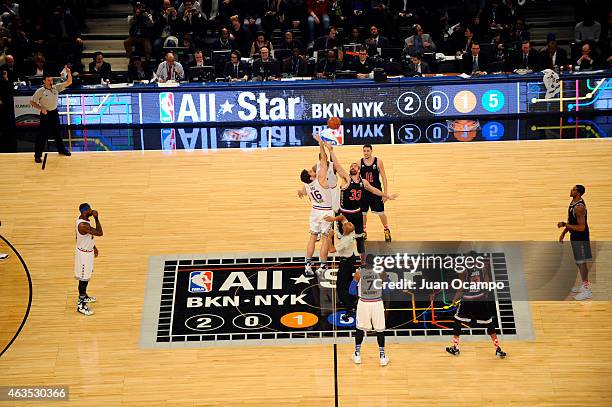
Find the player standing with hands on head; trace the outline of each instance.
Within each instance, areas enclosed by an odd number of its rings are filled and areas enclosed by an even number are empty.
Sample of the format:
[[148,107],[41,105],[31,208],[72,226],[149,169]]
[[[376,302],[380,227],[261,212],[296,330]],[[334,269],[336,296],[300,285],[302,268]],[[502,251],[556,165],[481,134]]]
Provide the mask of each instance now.
[[328,235],[331,225],[331,223],[325,220],[325,216],[333,216],[332,203],[332,194],[327,180],[328,172],[328,160],[324,145],[319,135],[315,135],[314,139],[318,142],[320,147],[319,161],[319,171],[312,169],[303,169],[300,175],[300,179],[303,183],[303,189],[306,195],[308,195],[312,203],[312,207],[309,220],[310,224],[310,235],[306,252],[306,262],[305,271],[306,275],[312,275],[313,257],[317,236],[321,234],[320,266],[316,271],[323,274],[327,268],[327,261],[330,239]]
[[72,77],[70,68],[66,65],[64,69],[68,79],[64,82],[54,85],[52,76],[45,73],[43,76],[43,86],[37,90],[31,98],[30,102],[31,106],[40,111],[40,124],[35,146],[35,163],[42,163],[41,156],[47,140],[50,134],[54,138],[57,150],[60,155],[69,156],[72,154],[66,149],[61,136],[58,109],[57,111],[59,93],[72,84]]
[[[98,217],[98,212],[92,209],[88,203],[84,203],[79,206],[80,215],[76,221],[76,240],[75,263],[75,278],[79,280],[78,288],[79,292],[77,311],[88,316],[92,315],[93,311],[86,304],[96,302],[96,298],[88,296],[86,290],[93,273],[94,257],[97,257],[99,253],[97,248],[94,243],[94,236],[103,236],[103,232],[101,224]],[[96,227],[92,228],[89,218],[93,216],[96,222]]]
[[574,299],[579,301],[588,299],[592,297],[591,286],[588,279],[588,268],[586,263],[592,260],[589,229],[587,221],[587,210],[586,205],[582,197],[586,191],[584,185],[575,185],[570,192],[571,201],[568,210],[568,222],[558,222],[558,228],[564,228],[558,240],[562,243],[567,232],[569,231],[572,248],[575,260],[579,270],[582,283],[579,287],[572,288],[571,293],[575,295]]
[[[362,178],[366,180],[374,187],[388,194],[388,184],[385,170],[383,162],[380,158],[372,156],[372,145],[368,144],[363,146],[363,157],[360,162],[360,173]],[[364,238],[367,238],[366,226],[367,224],[367,212],[371,207],[372,213],[378,215],[383,225],[386,242],[391,242],[391,233],[388,224],[388,219],[384,211],[384,205],[385,199],[370,192],[364,192],[361,208],[363,213],[363,220]]]

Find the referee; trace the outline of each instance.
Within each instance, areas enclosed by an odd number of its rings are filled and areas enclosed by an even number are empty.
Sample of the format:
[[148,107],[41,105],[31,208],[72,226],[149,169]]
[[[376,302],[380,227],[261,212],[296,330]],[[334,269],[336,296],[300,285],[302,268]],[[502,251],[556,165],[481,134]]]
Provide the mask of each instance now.
[[31,106],[40,111],[40,125],[35,147],[35,163],[42,163],[41,159],[42,153],[49,135],[53,135],[58,153],[69,157],[71,154],[66,148],[63,142],[60,131],[58,109],[57,111],[59,93],[72,84],[72,77],[70,68],[66,65],[67,81],[54,85],[52,76],[45,73],[43,76],[43,86],[36,91],[32,97],[30,102]]

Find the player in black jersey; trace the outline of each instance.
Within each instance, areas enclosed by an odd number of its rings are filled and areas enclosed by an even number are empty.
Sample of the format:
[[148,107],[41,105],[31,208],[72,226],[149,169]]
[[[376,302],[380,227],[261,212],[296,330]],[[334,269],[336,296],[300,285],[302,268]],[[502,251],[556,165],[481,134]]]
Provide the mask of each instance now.
[[[478,283],[484,282],[487,283],[491,281],[490,276],[490,258],[484,257],[484,267],[480,268],[476,267],[461,274],[462,288],[457,290],[453,299],[452,303],[455,304],[461,299],[461,303],[459,304],[454,318],[453,341],[453,346],[445,348],[447,352],[452,355],[457,356],[460,354],[459,345],[461,330],[461,324],[465,323],[472,327],[474,325],[486,326],[487,332],[490,336],[496,351],[496,356],[503,359],[506,355],[499,345],[499,341],[496,334],[495,325],[487,302],[488,292],[484,289],[478,287]],[[473,250],[466,255],[476,259],[479,255]],[[465,284],[469,284],[467,291],[463,288]]]
[[591,287],[588,278],[588,268],[586,263],[592,260],[589,230],[587,219],[587,210],[586,205],[582,197],[586,191],[584,185],[575,185],[569,194],[572,198],[568,210],[568,222],[559,222],[557,226],[564,229],[558,240],[562,243],[567,232],[569,231],[572,248],[575,260],[578,267],[582,283],[580,286],[572,288],[572,292],[576,300],[584,300],[592,297]]
[[[397,195],[388,195],[373,186],[366,180],[361,178],[359,171],[359,166],[356,162],[350,165],[349,174],[342,166],[335,153],[333,148],[329,148],[331,160],[334,164],[338,175],[343,181],[340,198],[340,217],[351,224],[354,229],[356,240],[357,251],[360,257],[359,263],[356,258],[351,261],[353,267],[343,267],[339,268],[337,278],[337,289],[340,301],[345,307],[349,308],[349,312],[343,315],[344,319],[354,316],[354,302],[347,301],[348,290],[351,282],[353,273],[359,265],[365,263],[365,245],[363,237],[363,218],[361,210],[361,203],[364,193],[368,192],[376,196],[385,198],[385,200],[394,200]],[[337,227],[339,235],[344,234],[342,222],[338,221]],[[345,263],[349,260],[345,258]]]
[[[360,173],[362,178],[366,180],[374,187],[388,194],[388,184],[383,162],[380,158],[372,156],[372,147],[369,143],[363,146],[363,157],[360,162]],[[370,208],[373,214],[378,214],[383,225],[386,242],[391,242],[391,235],[388,223],[388,219],[384,211],[384,203],[386,199],[366,191],[361,200],[362,204],[364,237],[367,237],[366,229],[367,221],[367,213]]]

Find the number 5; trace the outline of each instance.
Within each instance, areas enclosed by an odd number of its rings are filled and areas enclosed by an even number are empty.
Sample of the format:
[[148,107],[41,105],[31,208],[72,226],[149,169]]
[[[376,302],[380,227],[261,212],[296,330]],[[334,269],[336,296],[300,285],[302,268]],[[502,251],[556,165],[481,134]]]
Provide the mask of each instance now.
[[492,93],[490,94],[489,95],[489,106],[492,108],[497,108],[499,105],[498,93]]

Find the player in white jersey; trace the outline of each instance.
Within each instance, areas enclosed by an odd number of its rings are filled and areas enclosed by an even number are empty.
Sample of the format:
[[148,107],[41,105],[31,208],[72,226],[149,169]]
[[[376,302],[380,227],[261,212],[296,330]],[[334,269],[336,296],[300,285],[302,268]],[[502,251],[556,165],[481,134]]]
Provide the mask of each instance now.
[[312,275],[313,257],[317,235],[321,234],[321,245],[319,257],[321,263],[316,273],[324,273],[327,268],[327,259],[329,247],[329,238],[328,233],[332,224],[324,219],[327,216],[333,216],[332,203],[332,196],[327,179],[328,165],[327,156],[323,142],[319,136],[315,134],[314,138],[318,141],[320,148],[320,153],[319,172],[312,168],[309,170],[305,169],[301,171],[300,179],[304,184],[302,189],[302,193],[309,196],[312,203],[312,209],[310,215],[310,235],[306,251],[306,264],[305,271],[307,275]]
[[384,305],[382,297],[383,291],[383,283],[387,278],[386,273],[379,273],[373,270],[373,256],[369,254],[366,258],[366,265],[356,272],[349,288],[350,293],[359,297],[356,316],[355,351],[351,359],[357,364],[361,363],[360,351],[364,336],[365,331],[375,330],[379,347],[380,366],[385,366],[389,363],[389,359],[386,355],[385,350],[385,314]]
[[[75,262],[75,278],[79,280],[78,288],[79,292],[79,297],[77,305],[77,311],[88,316],[93,314],[93,311],[86,304],[95,302],[96,298],[87,295],[87,285],[93,274],[94,257],[98,257],[98,250],[94,243],[94,236],[102,236],[103,232],[101,224],[98,217],[98,212],[92,209],[89,204],[84,203],[79,206],[80,215],[76,222],[76,239]],[[93,216],[96,222],[96,227],[92,228],[89,218]]]

